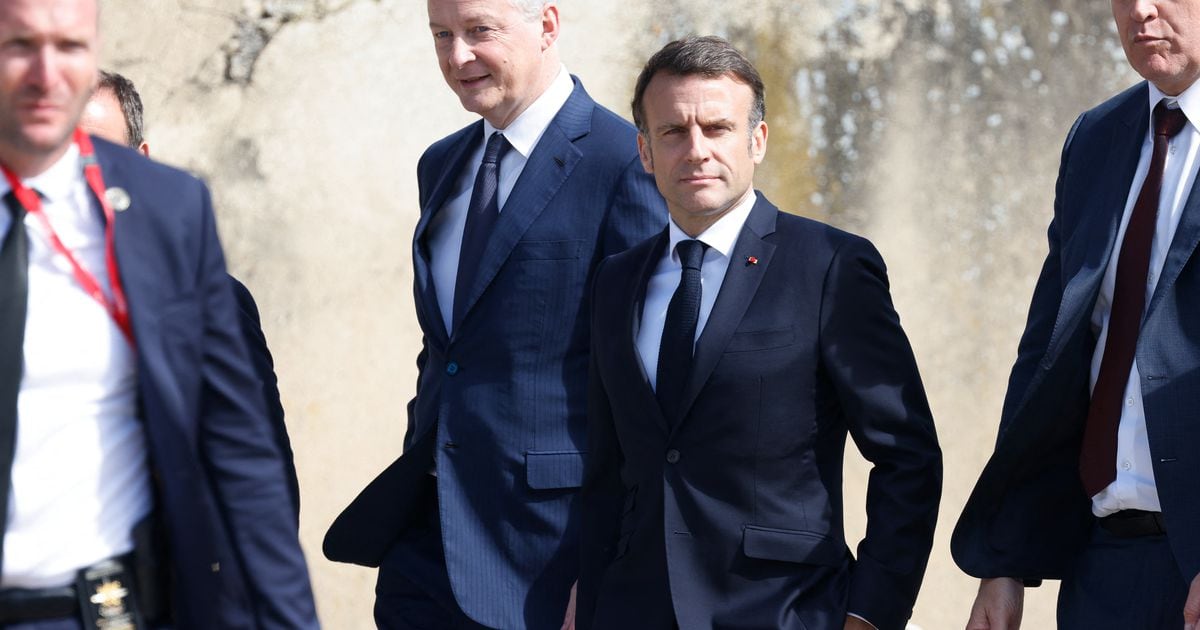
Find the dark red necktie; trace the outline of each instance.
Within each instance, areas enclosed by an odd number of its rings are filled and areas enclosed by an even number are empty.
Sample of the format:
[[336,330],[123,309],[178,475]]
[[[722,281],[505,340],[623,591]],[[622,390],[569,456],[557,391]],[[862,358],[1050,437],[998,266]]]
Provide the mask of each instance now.
[[1168,109],[1164,101],[1160,101],[1153,111],[1153,151],[1149,170],[1130,217],[1119,253],[1106,342],[1098,377],[1092,393],[1080,454],[1080,475],[1088,497],[1095,496],[1116,479],[1117,436],[1122,410],[1122,403],[1133,362],[1146,299],[1148,269],[1169,139],[1181,131],[1188,120],[1181,109]]

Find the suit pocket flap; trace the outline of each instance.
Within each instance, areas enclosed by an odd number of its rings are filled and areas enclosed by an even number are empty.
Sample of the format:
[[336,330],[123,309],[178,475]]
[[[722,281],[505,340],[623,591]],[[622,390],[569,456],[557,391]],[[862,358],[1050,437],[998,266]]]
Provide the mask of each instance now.
[[794,341],[794,331],[790,328],[783,329],[737,332],[732,335],[725,351],[730,352],[741,352],[771,349],[791,345]]
[[843,545],[828,537],[809,531],[778,529],[747,525],[744,530],[743,539],[743,550],[746,556],[753,558],[830,566],[840,566],[845,560],[845,549]]
[[510,256],[512,260],[566,260],[579,258],[584,242],[583,240],[566,240],[564,241],[521,241],[516,244]]
[[583,459],[584,453],[577,451],[549,451],[547,452],[526,452],[526,461],[527,483],[533,489],[575,488],[581,486],[583,475]]

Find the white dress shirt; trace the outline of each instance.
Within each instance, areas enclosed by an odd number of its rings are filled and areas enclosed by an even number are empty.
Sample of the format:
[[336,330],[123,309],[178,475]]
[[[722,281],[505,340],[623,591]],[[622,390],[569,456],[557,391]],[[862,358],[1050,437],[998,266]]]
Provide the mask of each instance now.
[[[1146,303],[1148,307],[1197,172],[1198,131],[1195,123],[1200,121],[1200,88],[1191,87],[1177,98],[1167,97],[1151,83],[1149,89],[1150,112],[1165,97],[1169,107],[1177,102],[1189,119],[1183,130],[1169,142],[1163,177],[1156,223],[1151,248],[1146,289]],[[1138,367],[1135,359],[1127,382],[1117,438],[1116,479],[1092,499],[1092,512],[1101,517],[1126,509],[1160,511],[1148,440]],[[1091,363],[1090,382],[1093,389],[1098,377],[1107,337],[1119,253],[1133,208],[1149,169],[1153,146],[1152,123],[1143,142],[1140,159],[1130,190],[1118,233],[1090,320],[1098,339]]]
[[[24,221],[29,243],[28,302],[23,351],[23,374],[18,395],[17,436],[0,586],[34,588],[72,584],[76,570],[132,549],[131,528],[150,511],[152,502],[142,425],[137,416],[137,379],[135,359],[129,343],[103,307],[80,287],[67,260],[52,247],[39,218],[27,214]],[[78,150],[74,147],[45,173],[24,182],[42,195],[44,211],[63,243],[111,296],[105,262],[104,222],[83,177]],[[0,238],[13,226],[8,210],[0,207]],[[0,195],[7,194],[11,187],[0,177]]]
[[[669,244],[648,282],[636,344],[647,378],[656,389],[658,356],[668,308],[671,300],[680,282],[682,269],[676,249],[678,242],[691,239],[671,218],[669,222]],[[734,246],[756,200],[756,194],[751,190],[745,198],[696,238],[707,246],[702,260],[701,273],[701,302],[695,337],[698,340],[706,324],[723,282]]]
[[[431,220],[428,230],[428,242],[431,259],[431,270],[438,303],[447,332],[452,332],[453,309],[461,243],[475,179],[483,157],[485,142],[480,142],[468,159],[456,185],[443,206]],[[500,162],[497,202],[501,212],[528,160],[546,129],[570,96],[574,88],[573,80],[565,67],[561,67],[558,74],[549,87],[505,129],[497,129],[484,119],[483,139],[489,138],[493,132],[501,131],[511,146]]]

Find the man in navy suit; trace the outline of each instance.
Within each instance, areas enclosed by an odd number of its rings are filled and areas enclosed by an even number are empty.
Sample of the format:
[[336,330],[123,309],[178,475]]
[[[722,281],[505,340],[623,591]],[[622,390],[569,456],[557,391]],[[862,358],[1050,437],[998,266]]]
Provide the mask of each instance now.
[[1200,265],[1191,259],[1200,237],[1200,199],[1195,195],[1200,113],[1200,0],[1112,0],[1113,15],[1129,63],[1146,80],[1081,115],[1070,130],[1062,154],[1047,256],[1037,282],[1007,389],[996,446],[959,520],[951,544],[956,562],[969,574],[983,578],[967,627],[973,629],[1017,628],[1020,623],[1024,587],[1048,579],[1062,579],[1058,603],[1060,628],[1193,628],[1200,615],[1200,427],[1195,412],[1200,382]]
[[[649,59],[638,80],[633,105],[641,159],[666,199],[672,220],[660,234],[602,262],[594,280],[589,408],[589,453],[582,494],[583,561],[578,593],[577,626],[596,629],[847,628],[902,629],[911,614],[931,548],[941,485],[941,455],[917,367],[889,295],[884,264],[870,242],[820,223],[782,213],[752,187],[753,174],[767,147],[763,83],[751,62],[721,38],[705,37],[673,41]],[[868,533],[852,556],[843,535],[842,466],[847,433],[873,466],[867,499]]]
[[[98,85],[85,107],[79,125],[86,132],[114,143],[126,145],[149,157],[150,149],[144,135],[143,104],[134,84],[122,74],[101,70]],[[293,454],[287,430],[272,356],[267,345],[256,302],[246,286],[234,277],[230,276],[238,306],[244,338],[260,383],[277,444],[285,465],[288,486],[297,522],[299,518],[299,489]]]
[[74,131],[97,78],[98,12],[96,0],[10,0],[0,5],[0,162],[5,203],[0,215],[0,506],[0,532],[0,627],[25,630],[69,630],[101,627],[252,628],[317,628],[306,565],[297,540],[283,467],[241,333],[236,303],[226,274],[207,189],[194,177],[148,160],[127,148]]
[[555,3],[542,0],[428,0],[431,31],[443,76],[464,107],[483,119],[431,145],[418,164],[421,212],[414,240],[415,302],[423,338],[416,395],[410,404],[404,454],[369,485],[331,527],[323,547],[328,558],[379,567],[375,616],[381,628],[432,628],[471,627],[557,629],[562,623],[579,562],[577,497],[585,453],[588,334],[587,292],[595,263],[659,230],[667,219],[661,198],[638,163],[634,127],[594,102],[558,58],[559,12]]

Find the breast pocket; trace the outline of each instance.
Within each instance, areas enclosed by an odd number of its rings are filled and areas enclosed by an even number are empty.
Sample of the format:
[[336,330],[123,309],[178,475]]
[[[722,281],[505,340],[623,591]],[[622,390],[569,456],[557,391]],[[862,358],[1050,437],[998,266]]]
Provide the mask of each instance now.
[[759,351],[789,346],[795,342],[795,336],[792,328],[737,332],[732,335],[725,351],[730,353]]

